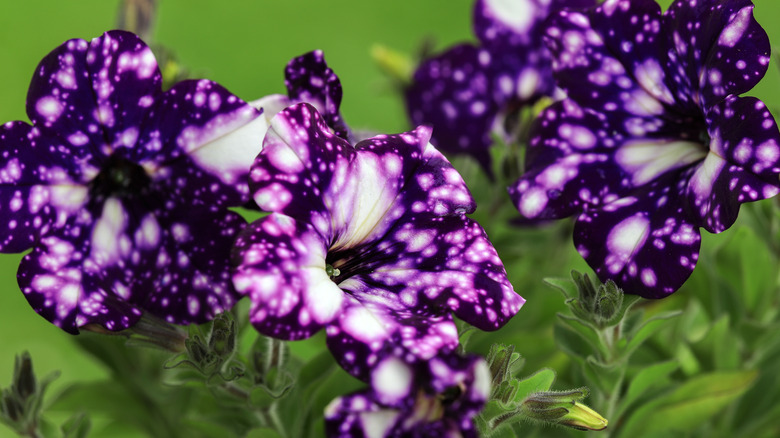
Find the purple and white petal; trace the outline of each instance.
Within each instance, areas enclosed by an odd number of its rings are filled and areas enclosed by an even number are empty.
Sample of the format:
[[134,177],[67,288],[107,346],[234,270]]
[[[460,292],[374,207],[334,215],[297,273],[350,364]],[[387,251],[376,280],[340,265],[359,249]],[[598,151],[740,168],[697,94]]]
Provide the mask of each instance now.
[[250,321],[258,331],[266,335],[289,340],[308,338],[338,317],[345,305],[345,294],[330,278],[326,270],[326,244],[312,226],[276,212],[251,224],[240,235],[235,244],[233,282],[237,291],[251,298]]
[[766,33],[753,16],[753,3],[749,0],[702,0],[697,3],[679,0],[670,6],[664,17],[664,26],[670,39],[668,55],[676,67],[671,70],[672,80],[678,89],[676,100],[683,102],[691,102],[706,108],[730,94],[740,94],[752,89],[766,73],[770,59],[770,44]]
[[81,39],[73,39],[64,43],[46,56],[39,64],[34,74],[28,90],[26,107],[28,116],[36,128],[44,132],[44,137],[59,137],[61,149],[67,152],[77,162],[89,162],[97,159],[105,154],[106,138],[101,122],[102,118],[96,98],[89,67],[87,61],[88,42]]
[[[432,217],[424,215],[404,217],[396,225],[374,249],[353,255],[356,259],[365,260],[366,270],[353,277],[382,289],[395,292],[403,305],[409,309],[440,309],[453,312],[459,318],[483,330],[497,330],[519,311],[525,300],[514,292],[498,255],[481,227],[475,222],[464,216]],[[371,263],[381,257],[382,263]],[[362,299],[359,293],[355,292],[355,296]]]
[[405,91],[407,112],[414,125],[429,124],[433,127],[433,135],[431,141],[437,148],[447,153],[465,153],[473,156],[488,174],[492,174],[491,161],[489,151],[492,141],[490,134],[500,109],[492,97],[491,79],[486,71],[492,55],[474,46],[465,44],[454,47],[442,54],[424,61],[415,72],[412,84]]
[[708,123],[710,142],[709,147],[710,151],[701,163],[690,176],[686,194],[691,208],[690,214],[696,224],[713,233],[718,233],[730,227],[736,219],[741,204],[775,196],[780,190],[780,150],[778,128],[770,112],[760,100],[750,97],[730,96],[710,109],[708,113]]
[[331,127],[336,135],[351,142],[350,132],[341,115],[339,110],[342,98],[342,88],[339,78],[328,66],[321,50],[316,50],[292,59],[288,64],[285,70],[285,82],[290,100],[294,102],[306,102],[315,106],[329,127]]
[[284,110],[273,119],[263,150],[252,167],[250,183],[255,202],[264,210],[280,212],[312,224],[323,236],[334,240],[332,249],[346,248],[380,238],[394,222],[410,208],[416,213],[452,214],[458,211],[473,211],[473,200],[459,175],[441,155],[428,145],[430,130],[425,128],[397,135],[380,135],[358,143],[354,148],[345,141],[331,133],[312,106],[298,103]]
[[41,238],[33,250],[22,259],[17,276],[20,288],[34,310],[55,325],[72,334],[78,334],[78,328],[86,324],[97,323],[111,330],[120,330],[132,326],[141,316],[141,309],[122,298],[122,294],[128,291],[122,285],[117,286],[115,296],[105,289],[103,273],[94,262],[94,255],[101,261],[111,258],[119,258],[120,246],[116,241],[113,247],[96,248],[94,254],[89,241],[96,233],[99,237],[112,233],[106,226],[96,225],[94,230],[84,216],[78,220],[72,220],[65,226]]
[[[88,189],[80,184],[79,180],[82,176],[67,159],[73,159],[67,148],[59,155],[51,152],[58,150],[59,139],[42,136],[40,131],[22,122],[10,122],[0,127],[0,213],[0,251],[10,253],[23,251],[33,246],[41,234],[45,234],[52,227],[60,226],[83,206],[87,199]],[[64,163],[60,166],[60,157]]]
[[676,291],[689,277],[697,262],[701,239],[697,224],[690,221],[686,211],[686,201],[682,193],[685,188],[685,180],[670,174],[625,198],[617,200],[598,209],[586,210],[577,219],[574,232],[574,245],[603,282],[612,278],[626,293],[639,295],[648,298],[662,298]]
[[268,125],[261,112],[253,108],[218,84],[208,80],[182,81],[160,96],[153,107],[135,148],[126,152],[128,159],[141,163],[163,191],[170,191],[173,198],[185,189],[189,197],[203,205],[221,206],[240,205],[250,199],[246,180],[251,162],[261,150],[263,137]]
[[420,308],[409,308],[399,295],[367,283],[357,278],[350,278],[340,283],[339,287],[347,292],[344,307],[337,320],[326,329],[328,347],[344,370],[358,378],[365,380],[383,356],[389,345],[402,346],[409,356],[409,361],[428,360],[444,349],[455,349],[458,344],[457,329],[450,315],[437,309]]

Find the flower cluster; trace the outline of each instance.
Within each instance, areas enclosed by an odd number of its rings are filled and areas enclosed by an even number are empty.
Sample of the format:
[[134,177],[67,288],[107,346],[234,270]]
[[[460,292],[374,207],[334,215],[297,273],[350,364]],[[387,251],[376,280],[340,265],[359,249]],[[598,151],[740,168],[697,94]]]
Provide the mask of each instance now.
[[[341,367],[372,385],[370,390],[334,402],[331,418],[343,418],[351,429],[363,410],[394,409],[408,418],[392,428],[474,432],[471,418],[486,401],[490,378],[483,359],[455,355],[459,337],[452,314],[484,330],[494,330],[504,325],[524,303],[508,281],[503,265],[483,229],[467,216],[476,206],[461,176],[429,142],[431,131],[427,126],[396,135],[380,135],[358,143],[340,116],[341,84],[318,50],[293,59],[285,69],[288,96],[274,95],[248,104],[209,80],[185,81],[162,93],[160,72],[152,52],[136,35],[115,30],[91,41],[70,40],[49,54],[37,68],[28,94],[28,113],[33,125],[13,121],[0,128],[0,211],[4,211],[0,250],[15,253],[33,247],[19,267],[18,283],[35,311],[70,334],[85,326],[117,331],[133,327],[145,313],[175,324],[202,323],[231,308],[241,294],[252,299],[250,322],[263,334],[289,340],[306,338],[325,327],[330,348]],[[251,199],[269,215],[249,225],[228,207],[244,206]]]
[[545,28],[544,23],[552,11],[562,8],[595,6],[595,0],[527,0],[511,2],[500,0],[476,0],[473,12],[473,26],[480,45],[459,44],[440,54],[424,61],[415,72],[412,83],[405,91],[406,104],[410,118],[414,124],[430,123],[434,128],[432,143],[446,153],[465,153],[475,158],[488,173],[492,175],[491,160],[488,149],[492,143],[491,132],[495,131],[507,138],[511,129],[507,129],[521,107],[532,103],[540,97],[552,95],[555,88],[551,70],[550,54],[542,43]]
[[145,311],[176,324],[203,323],[222,310],[230,309],[237,299],[230,283],[229,254],[233,240],[245,221],[226,207],[241,205],[249,199],[246,177],[251,159],[258,153],[267,124],[259,112],[216,83],[206,80],[181,82],[166,92],[161,92],[161,75],[152,52],[135,34],[113,30],[89,42],[78,39],[68,41],[43,58],[32,79],[27,99],[27,112],[32,124],[11,121],[0,128],[0,222],[0,252],[19,252],[32,248],[19,265],[18,282],[29,303],[38,313],[67,332],[78,333],[79,328],[94,323],[112,331],[131,327]]
[[651,298],[664,297],[678,289],[689,276],[697,262],[700,242],[699,227],[717,234],[734,224],[741,203],[773,197],[780,191],[780,134],[772,116],[760,99],[737,96],[751,89],[766,72],[770,51],[767,35],[753,17],[750,0],[675,1],[664,14],[653,0],[609,0],[597,7],[580,12],[559,12],[553,16],[547,34],[556,78],[569,97],[552,105],[539,116],[527,153],[527,172],[509,191],[521,214],[530,220],[548,220],[576,214],[575,246],[602,279],[612,278],[627,292]]

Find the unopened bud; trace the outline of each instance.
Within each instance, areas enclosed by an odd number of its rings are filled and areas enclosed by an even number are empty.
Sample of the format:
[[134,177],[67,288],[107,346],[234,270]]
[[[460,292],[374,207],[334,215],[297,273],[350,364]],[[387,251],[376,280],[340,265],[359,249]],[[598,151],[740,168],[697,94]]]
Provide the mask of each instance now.
[[16,357],[14,373],[14,380],[12,385],[21,402],[26,400],[36,392],[36,379],[33,370],[31,357],[28,352],[24,351],[22,355]]
[[23,414],[23,408],[12,394],[8,391],[4,391],[2,398],[2,411],[5,416],[12,421],[16,422],[22,418]]
[[581,430],[601,430],[607,427],[607,420],[590,408],[578,402],[588,396],[587,387],[574,390],[559,392],[541,392],[530,395],[522,403],[521,408],[528,418],[544,422],[557,424]]

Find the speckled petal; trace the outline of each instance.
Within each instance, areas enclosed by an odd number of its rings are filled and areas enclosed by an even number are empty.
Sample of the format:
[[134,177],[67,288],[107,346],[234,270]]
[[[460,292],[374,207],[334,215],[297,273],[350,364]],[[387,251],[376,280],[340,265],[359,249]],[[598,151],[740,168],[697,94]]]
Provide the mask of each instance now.
[[770,44],[766,33],[753,16],[753,3],[749,0],[702,0],[695,2],[678,0],[671,5],[664,18],[664,25],[671,40],[668,56],[678,64],[673,73],[673,81],[678,87],[677,99],[682,102],[693,101],[701,106],[709,107],[729,94],[741,94],[753,88],[764,75],[767,70],[770,59]]
[[244,230],[236,241],[233,258],[234,266],[233,281],[237,292],[251,298],[250,321],[258,331],[266,335],[291,340],[307,338],[335,319],[342,310],[345,294],[329,277],[325,269],[326,243],[311,226],[284,215],[275,213],[253,223]]
[[[138,226],[132,233],[135,248],[147,247],[152,254],[140,264],[135,276],[146,275],[144,269],[152,272],[152,285],[147,289],[136,286],[131,290],[135,297],[144,297],[141,305],[144,309],[169,322],[179,324],[202,323],[212,320],[218,313],[230,310],[239,298],[233,287],[230,272],[230,261],[233,242],[238,234],[246,225],[246,221],[238,214],[228,210],[194,206],[184,197],[177,202],[167,200],[164,208],[157,210],[153,213],[145,212]],[[158,246],[152,244],[157,227],[160,233]]]
[[197,203],[216,207],[241,205],[249,199],[248,186],[246,182],[250,164],[261,149],[263,137],[267,129],[267,122],[262,114],[218,84],[208,80],[182,81],[160,96],[143,128],[138,145],[132,150],[125,152],[128,158],[143,165],[155,181],[175,198],[185,191],[187,196]]
[[[78,328],[86,324],[97,323],[111,330],[121,330],[134,324],[140,317],[142,310],[120,297],[127,290],[121,284],[118,289],[119,293],[111,293],[105,289],[105,275],[91,258],[90,239],[94,232],[101,233],[101,230],[93,230],[90,222],[82,223],[70,221],[66,226],[41,238],[33,250],[22,259],[17,277],[21,289],[33,309],[55,325],[72,334],[78,334]],[[120,251],[118,242],[115,243],[112,254],[103,254],[104,258]]]
[[697,263],[701,237],[697,226],[688,219],[685,211],[686,200],[681,195],[685,187],[685,177],[673,173],[634,193],[629,197],[619,199],[598,209],[588,210],[580,215],[575,226],[574,235],[575,247],[603,281],[611,278],[627,293],[640,295],[647,298],[662,298],[676,291],[689,277]]
[[686,194],[691,206],[693,222],[713,233],[718,233],[730,227],[737,218],[740,204],[772,197],[780,192],[780,144],[780,135],[774,119],[764,103],[755,98],[731,96],[713,107],[708,114],[708,122],[710,139],[710,152],[691,175]]
[[[204,323],[221,311],[231,308],[236,299],[228,274],[228,263],[232,238],[245,222],[240,216],[231,212],[211,212],[205,209],[182,210],[183,203],[168,211],[148,198],[143,201],[110,197],[102,205],[90,204],[58,228],[43,236],[33,252],[24,258],[19,271],[19,284],[35,311],[70,333],[77,333],[79,327],[95,323],[113,331],[127,328],[136,321],[142,310],[175,324]],[[194,213],[196,217],[186,217]]]
[[379,286],[363,281],[358,278],[350,278],[340,283],[339,287],[347,292],[344,309],[339,315],[339,319],[327,328],[327,341],[329,349],[342,367],[351,375],[366,380],[377,363],[383,356],[388,344],[397,344],[403,346],[415,360],[427,360],[434,356],[442,349],[455,349],[458,344],[457,329],[450,315],[438,309],[410,308],[404,303],[399,295]]
[[104,134],[104,144],[98,143],[106,156],[112,151],[124,147],[134,147],[139,134],[139,127],[147,117],[149,104],[153,103],[161,91],[162,78],[154,55],[149,47],[137,36],[128,32],[116,30],[107,32],[91,41],[87,53],[87,66],[89,70],[97,109],[95,116]]
[[288,95],[292,102],[306,102],[315,106],[329,127],[331,127],[336,135],[350,142],[350,132],[339,111],[342,98],[342,88],[339,78],[328,66],[321,50],[316,50],[292,59],[288,64],[285,70],[285,83],[288,90]]
[[431,141],[437,148],[447,153],[464,153],[473,156],[489,174],[492,174],[491,161],[488,149],[492,143],[490,133],[500,108],[492,98],[491,78],[487,73],[487,66],[490,61],[490,54],[471,45],[464,44],[452,48],[443,54],[427,60],[420,65],[415,73],[412,84],[405,92],[407,111],[413,124],[430,124],[434,127]]
[[552,11],[564,8],[584,8],[596,5],[595,0],[476,0],[474,8],[474,30],[483,47],[490,55],[490,74],[492,82],[492,98],[501,107],[512,101],[518,106],[532,101],[543,95],[552,95],[555,86],[552,75],[550,54],[542,42],[545,26],[545,21]]
[[[584,12],[560,11],[552,16],[547,33],[547,44],[553,55],[553,66],[558,85],[566,91],[567,95],[585,108],[597,108],[607,114],[617,112],[630,114],[635,117],[656,117],[665,113],[664,103],[673,103],[673,96],[663,81],[665,76],[664,69],[655,56],[660,52],[658,41],[659,25],[659,7],[654,1],[620,1],[608,2],[594,10]],[[605,28],[597,28],[596,24],[602,24]]]
[[526,154],[527,172],[508,190],[512,201],[525,219],[533,221],[564,218],[571,215],[588,205],[598,205],[618,198],[631,187],[629,174],[614,162],[615,150],[625,135],[622,130],[611,128],[607,121],[590,111],[582,108],[569,99],[552,104],[539,115],[531,131],[529,144]]
[[487,45],[508,46],[526,46],[531,45],[530,49],[536,49],[541,38],[541,30],[543,23],[552,10],[567,8],[585,8],[595,5],[595,0],[516,0],[512,1],[502,0],[476,0],[474,7],[474,32],[482,43]]
[[[464,216],[433,217],[425,215],[403,217],[375,248],[351,256],[352,260],[358,258],[367,269],[353,277],[384,290],[395,292],[404,306],[410,309],[440,309],[444,312],[452,311],[459,318],[483,330],[497,330],[517,313],[524,302],[523,298],[516,294],[508,280],[501,261],[480,225]],[[371,263],[380,258],[381,263]]]
[[86,200],[88,188],[80,183],[81,175],[72,161],[73,157],[68,149],[62,149],[62,153],[57,153],[59,140],[41,136],[40,131],[22,122],[10,122],[0,127],[0,150],[3,154],[0,163],[0,252],[14,253],[24,251],[35,244],[40,234],[45,234],[50,227],[60,225],[80,208]]
[[281,212],[312,225],[328,240],[333,240],[333,250],[379,239],[391,225],[410,208],[416,213],[429,212],[442,215],[474,210],[473,200],[459,175],[437,151],[428,145],[430,130],[422,127],[410,132],[394,135],[381,135],[358,143],[354,148],[345,141],[331,133],[313,107],[307,104],[297,104],[282,111],[273,120],[262,151],[252,167],[250,185],[256,203],[263,210]]
[[37,67],[28,90],[26,107],[28,116],[35,126],[46,133],[45,137],[59,136],[61,140],[61,147],[78,160],[89,162],[104,154],[99,150],[107,142],[100,120],[100,113],[87,60],[88,41],[75,38],[64,43],[46,56]]

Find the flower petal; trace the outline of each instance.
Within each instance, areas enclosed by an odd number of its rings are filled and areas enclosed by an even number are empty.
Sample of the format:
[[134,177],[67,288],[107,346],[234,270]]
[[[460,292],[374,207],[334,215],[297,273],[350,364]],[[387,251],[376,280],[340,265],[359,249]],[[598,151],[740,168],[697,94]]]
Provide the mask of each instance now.
[[693,222],[713,233],[718,233],[727,229],[736,221],[741,203],[769,198],[780,192],[780,134],[772,115],[761,101],[755,98],[730,96],[710,109],[708,116],[709,134],[711,138],[709,153],[700,165],[690,174],[686,194],[690,207],[690,214]]
[[285,82],[290,100],[294,102],[306,102],[315,106],[325,121],[333,130],[336,135],[350,142],[350,132],[339,112],[342,96],[342,88],[339,78],[328,66],[321,50],[316,50],[292,59],[288,64],[285,70]]
[[407,111],[413,124],[429,124],[433,125],[432,143],[445,153],[464,153],[473,156],[488,174],[492,175],[491,158],[488,150],[492,143],[490,133],[499,110],[498,106],[491,98],[491,79],[485,71],[491,55],[473,46],[464,44],[457,46],[438,56],[428,59],[419,66],[415,73],[412,84],[405,92]]
[[252,167],[250,183],[255,202],[264,210],[280,212],[312,225],[327,240],[332,242],[331,249],[347,248],[379,239],[394,222],[410,208],[416,212],[428,211],[442,215],[474,210],[473,200],[459,175],[437,150],[427,145],[430,131],[426,128],[395,135],[380,135],[361,142],[354,147],[331,133],[313,107],[307,104],[298,104],[287,108],[274,118],[261,153]]
[[[68,225],[41,238],[37,246],[21,260],[17,277],[20,288],[34,310],[55,325],[72,334],[78,334],[78,328],[87,324],[97,323],[111,330],[120,330],[130,327],[140,318],[141,310],[121,297],[128,289],[119,279],[107,289],[104,283],[111,283],[90,259],[90,246],[91,226],[70,221]],[[88,262],[93,269],[83,269]],[[112,292],[111,286],[117,286]],[[120,251],[117,243],[116,252]]]
[[141,163],[161,187],[161,191],[170,192],[172,197],[180,197],[179,193],[185,190],[189,192],[188,197],[203,205],[222,206],[232,206],[241,205],[249,199],[248,186],[245,181],[249,171],[249,165],[261,149],[263,137],[267,129],[267,122],[258,110],[253,108],[218,84],[207,80],[182,81],[160,96],[145,125],[137,147],[125,153],[129,160]]
[[389,345],[399,345],[409,352],[413,360],[428,360],[443,349],[455,349],[458,344],[457,329],[449,314],[437,314],[436,310],[407,308],[398,295],[356,278],[351,278],[338,284],[347,294],[344,310],[339,314],[339,319],[327,328],[328,347],[341,366],[351,375],[366,380]]
[[327,249],[321,237],[311,226],[284,215],[274,213],[251,224],[240,235],[235,244],[233,259],[236,267],[233,274],[233,283],[240,294],[249,296],[252,302],[250,321],[258,331],[266,335],[289,340],[308,338],[338,317],[343,308],[344,292],[331,280],[326,272],[325,256]]
[[705,0],[695,3],[678,0],[671,5],[664,17],[664,27],[673,30],[668,34],[671,41],[668,57],[676,61],[680,68],[673,72],[673,79],[679,89],[677,99],[681,101],[696,101],[700,106],[708,107],[730,94],[740,94],[752,89],[766,73],[770,59],[770,44],[766,33],[753,16],[753,3],[749,0],[731,0],[727,1]]
[[[483,330],[495,330],[501,327],[518,312],[525,300],[514,292],[498,255],[480,225],[464,216],[435,217],[419,215],[402,218],[373,251],[351,256],[361,260],[366,269],[355,277],[382,290],[394,292],[405,307],[411,310],[440,309],[441,313],[452,311],[459,318]],[[383,263],[371,263],[381,256]],[[355,296],[362,300],[356,291]]]
[[88,191],[87,187],[81,184],[81,174],[73,166],[69,166],[73,159],[69,150],[56,148],[59,140],[40,135],[40,131],[22,122],[11,122],[0,127],[0,150],[4,151],[0,162],[0,234],[0,251],[11,253],[24,251],[34,245],[39,235],[44,234],[51,226],[60,226],[70,216],[76,213],[86,200]]
[[697,262],[701,239],[697,225],[688,220],[683,195],[684,181],[674,184],[681,177],[672,174],[626,197],[603,206],[599,209],[587,210],[580,215],[575,226],[574,235],[575,247],[603,281],[611,278],[627,293],[640,295],[646,298],[662,298],[676,291],[689,277]]
[[81,39],[72,39],[62,44],[46,56],[37,67],[28,90],[26,107],[28,116],[36,128],[46,133],[44,137],[61,138],[61,148],[80,161],[90,161],[104,154],[101,150],[107,140],[101,125],[100,113],[87,60],[88,42]]

